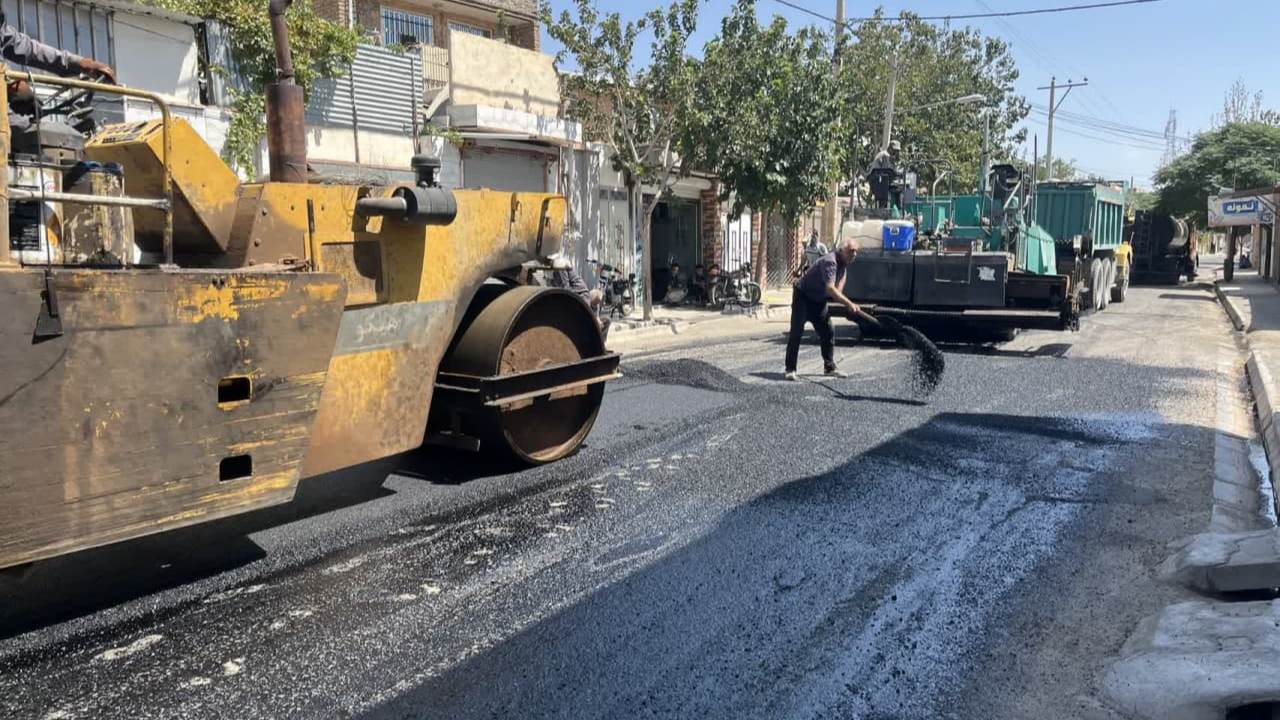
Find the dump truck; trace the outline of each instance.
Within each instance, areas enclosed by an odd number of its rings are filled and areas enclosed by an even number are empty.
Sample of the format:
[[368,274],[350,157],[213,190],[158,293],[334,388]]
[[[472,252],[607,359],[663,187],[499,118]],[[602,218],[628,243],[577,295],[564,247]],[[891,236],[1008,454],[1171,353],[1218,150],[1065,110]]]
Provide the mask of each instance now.
[[[591,430],[607,381],[618,376],[619,355],[606,351],[597,320],[582,299],[567,291],[521,284],[518,278],[562,249],[566,199],[555,194],[445,189],[436,182],[437,161],[418,155],[411,160],[415,181],[390,185],[347,184],[313,176],[307,165],[301,88],[295,84],[283,13],[289,0],[270,3],[279,81],[267,88],[270,178],[246,183],[156,94],[80,80],[22,73],[22,79],[56,91],[43,108],[41,130],[11,138],[7,118],[0,120],[0,148],[11,162],[0,166],[0,199],[11,213],[0,254],[0,569],[289,502],[300,479],[385,458],[431,443],[506,455],[529,464],[555,461],[575,451]],[[58,117],[82,119],[87,97],[111,93],[147,98],[161,110],[159,119],[106,126],[87,137]],[[0,68],[0,108],[7,108],[5,69]]]
[[[994,165],[978,193],[917,195],[901,181],[903,174],[892,168],[873,169],[869,181],[876,204],[845,224],[842,234],[861,238],[858,258],[847,274],[845,293],[874,313],[894,315],[936,336],[985,338],[1023,328],[1077,330],[1081,312],[1106,308],[1115,278],[1115,250],[1122,243],[1124,192],[1104,182],[1042,182],[1032,186],[1029,174],[1011,164]],[[911,241],[903,245],[904,225]],[[833,304],[832,313],[843,313]]]
[[1132,279],[1136,282],[1177,284],[1184,274],[1189,281],[1195,278],[1198,266],[1198,253],[1186,222],[1167,213],[1154,210],[1139,210],[1134,213],[1131,221],[1126,223],[1125,232],[1130,241],[1133,253]]

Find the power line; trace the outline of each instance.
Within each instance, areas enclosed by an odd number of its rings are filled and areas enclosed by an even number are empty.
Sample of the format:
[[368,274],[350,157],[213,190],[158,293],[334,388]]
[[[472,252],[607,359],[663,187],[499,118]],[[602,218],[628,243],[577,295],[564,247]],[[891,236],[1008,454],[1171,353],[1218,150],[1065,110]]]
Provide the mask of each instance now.
[[[1087,125],[1098,129],[1111,130],[1164,143],[1168,137],[1165,132],[1155,131],[1150,129],[1109,120],[1095,116],[1085,114],[1059,110],[1054,116],[1082,125]],[[1047,106],[1037,103],[1031,103],[1031,109],[1040,114],[1047,114]],[[1175,134],[1175,139],[1181,142],[1191,142],[1193,138],[1185,135],[1179,136]]]
[[[1140,141],[1133,141],[1098,135],[1072,128],[1056,128],[1056,130],[1074,136],[1107,144],[1154,152],[1159,152],[1163,150],[1163,146],[1156,144],[1144,144]],[[1047,129],[1047,120],[1042,120],[1038,118],[1031,118],[1028,122]]]
[[[1115,7],[1159,2],[1162,0],[1113,0],[1111,1],[1077,5],[1014,11],[946,15],[930,16],[915,16],[915,19],[926,21],[942,21],[1023,16]],[[838,23],[835,19],[788,0],[773,0],[775,2],[831,23]],[[905,18],[896,18],[874,16],[870,17],[853,18],[846,21],[845,26],[870,22],[884,22],[889,23],[904,22]]]

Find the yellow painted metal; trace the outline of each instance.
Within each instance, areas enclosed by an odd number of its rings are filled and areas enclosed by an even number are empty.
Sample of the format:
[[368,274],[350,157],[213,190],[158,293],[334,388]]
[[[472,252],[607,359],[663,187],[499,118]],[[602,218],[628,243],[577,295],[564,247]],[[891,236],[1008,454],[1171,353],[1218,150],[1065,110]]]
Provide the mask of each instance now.
[[[170,166],[174,199],[175,251],[179,258],[193,254],[217,255],[228,250],[240,182],[238,177],[184,119],[173,120],[170,132],[172,145]],[[86,157],[91,160],[119,163],[127,172],[126,191],[132,196],[163,197],[165,180],[163,126],[159,119],[106,126],[86,144]],[[156,212],[140,211],[134,213],[138,244],[149,251],[158,251],[163,248],[164,216]]]
[[[173,120],[168,101],[160,94],[124,86],[42,74],[8,71],[33,85],[51,85],[144,99],[154,104],[161,112],[160,127],[161,138],[159,156],[162,169],[162,197],[169,201],[170,209],[165,211],[163,219],[162,241],[165,265],[173,265],[173,222],[171,186],[171,169],[173,154],[172,130]],[[4,74],[5,68],[0,65],[0,82],[8,83],[8,79]]]
[[[0,443],[0,469],[23,494],[12,505],[32,512],[0,514],[0,521],[16,524],[0,535],[0,567],[287,501],[298,479],[415,449],[424,440],[437,370],[466,309],[484,281],[561,250],[566,200],[557,194],[456,190],[457,216],[450,224],[424,226],[356,213],[359,198],[392,195],[394,187],[276,183],[242,184],[184,121],[173,122],[168,153],[162,126],[152,122],[112,127],[89,143],[91,158],[124,164],[129,195],[159,195],[172,179],[174,203],[172,246],[154,211],[134,210],[139,242],[174,251],[194,272],[62,270],[57,279],[68,335],[41,345],[10,341],[10,374],[37,377],[52,365],[58,372],[22,391],[49,393],[35,405],[46,409],[47,448],[63,448],[55,459],[27,460],[28,447]],[[0,311],[0,336],[27,336],[41,303],[38,272],[2,266],[0,290],[12,297]],[[247,376],[261,395],[224,404],[216,398],[219,380]],[[220,461],[239,452],[255,456],[253,478],[220,482]],[[0,410],[0,426],[19,439],[31,421],[18,409],[21,399]],[[5,548],[4,537],[22,538],[22,545]],[[87,408],[71,404],[93,396]],[[128,497],[127,507],[109,501]]]

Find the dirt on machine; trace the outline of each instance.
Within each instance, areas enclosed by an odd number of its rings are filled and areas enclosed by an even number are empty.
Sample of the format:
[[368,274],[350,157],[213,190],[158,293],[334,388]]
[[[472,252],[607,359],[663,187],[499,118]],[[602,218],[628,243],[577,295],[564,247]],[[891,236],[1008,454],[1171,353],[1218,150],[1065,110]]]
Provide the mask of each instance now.
[[[385,458],[429,444],[504,455],[529,464],[552,462],[576,451],[592,428],[607,381],[618,376],[619,355],[606,351],[598,324],[584,301],[568,291],[520,284],[528,270],[562,250],[566,199],[556,194],[443,189],[436,181],[439,163],[430,157],[405,158],[415,181],[391,185],[352,185],[317,177],[307,169],[302,90],[294,82],[284,15],[288,0],[272,0],[270,7],[279,81],[267,90],[270,179],[245,184],[186,123],[171,116],[163,97],[129,88],[23,73],[35,86],[53,89],[36,132],[10,137],[7,117],[0,121],[0,150],[11,159],[0,167],[0,197],[10,212],[7,237],[0,238],[0,519],[0,569],[290,501],[300,479]],[[83,111],[97,92],[143,97],[157,106],[160,118],[86,130]],[[0,77],[0,108],[8,109],[4,78]]]

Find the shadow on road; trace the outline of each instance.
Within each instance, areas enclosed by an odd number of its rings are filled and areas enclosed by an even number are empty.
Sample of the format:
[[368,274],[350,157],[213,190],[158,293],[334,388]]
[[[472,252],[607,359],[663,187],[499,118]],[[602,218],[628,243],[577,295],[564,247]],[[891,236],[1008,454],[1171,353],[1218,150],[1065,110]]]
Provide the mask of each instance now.
[[478,463],[457,453],[424,450],[302,480],[291,503],[46,560],[0,575],[0,640],[84,616],[145,596],[191,583],[242,567],[265,557],[267,552],[249,536],[256,533],[395,494],[383,485],[392,473],[440,484],[457,484],[501,471],[504,466],[497,463]]
[[[1132,450],[1133,442],[1073,421],[1012,415],[948,413],[854,456],[829,471],[788,482],[729,511],[709,532],[657,559],[644,549],[628,560],[634,567],[569,605],[479,652],[462,650],[463,660],[360,717],[371,720],[417,717],[615,717],[628,715],[703,717],[863,716],[926,717],[933,704],[955,699],[938,693],[971,679],[965,669],[1001,636],[986,630],[1002,614],[1016,611],[1008,593],[1044,563],[1073,556],[1068,546],[1084,542],[1082,534],[1059,540],[1060,529],[1104,504],[1141,504],[1131,512],[1157,515],[1168,501],[1160,492],[1126,492],[1126,483],[1104,477],[1107,460]],[[1099,468],[1095,474],[1060,468],[1056,453]],[[1151,438],[1173,438],[1175,427],[1152,428]],[[1202,439],[1212,443],[1211,430],[1188,428]],[[606,548],[599,548],[608,564],[621,561]],[[828,678],[821,670],[834,668],[840,675]],[[1170,537],[1147,538],[1155,546]]]

